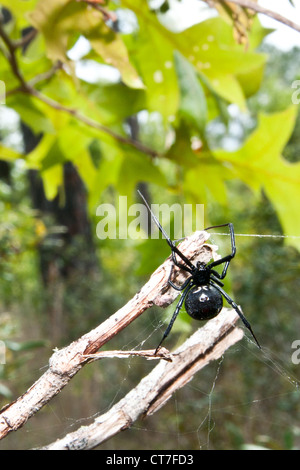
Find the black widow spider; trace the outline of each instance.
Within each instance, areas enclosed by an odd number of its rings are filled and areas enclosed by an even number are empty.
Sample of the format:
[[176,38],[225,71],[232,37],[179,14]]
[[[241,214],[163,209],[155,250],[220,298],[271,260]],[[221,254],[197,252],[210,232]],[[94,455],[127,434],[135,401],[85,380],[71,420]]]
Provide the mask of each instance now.
[[[208,227],[205,230],[229,226],[231,241],[231,252],[230,254],[208,264],[201,262],[197,262],[195,266],[177,247],[174,242],[169,237],[150,208],[146,200],[139,190],[137,191],[143,200],[153,220],[165,238],[172,251],[172,259],[173,263],[168,280],[169,285],[178,291],[183,291],[172,317],[160,342],[155,351],[156,354],[162,343],[169,334],[184,302],[187,313],[193,318],[197,320],[208,320],[218,315],[223,307],[223,296],[231,306],[237,313],[246,327],[251,333],[258,347],[261,348],[253,332],[250,324],[238,306],[222,288],[224,285],[220,280],[225,278],[230,262],[236,253],[236,248],[233,224],[229,223]],[[171,280],[174,265],[190,273],[190,275],[181,286],[175,285]],[[225,263],[221,274],[212,268]],[[177,260],[176,255],[180,257],[184,264]]]

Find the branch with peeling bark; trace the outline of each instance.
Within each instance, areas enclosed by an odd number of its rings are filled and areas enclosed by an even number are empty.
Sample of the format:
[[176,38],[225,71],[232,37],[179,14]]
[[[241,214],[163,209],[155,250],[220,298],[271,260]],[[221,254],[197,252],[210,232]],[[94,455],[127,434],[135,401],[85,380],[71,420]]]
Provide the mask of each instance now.
[[[0,414],[0,439],[8,433],[21,427],[24,423],[63,389],[74,375],[87,363],[91,361],[86,355],[94,354],[113,337],[120,332],[147,309],[154,305],[165,307],[171,303],[177,297],[177,292],[170,288],[167,281],[171,266],[171,260],[167,259],[152,275],[148,282],[141,289],[129,302],[100,325],[66,347],[53,353],[49,361],[49,368],[22,396],[2,410]],[[204,232],[198,232],[181,244],[181,248],[189,257],[202,260],[207,262],[213,255],[213,249],[209,246],[204,244],[210,235]],[[181,280],[184,275],[175,271]]]
[[186,385],[197,372],[212,361],[220,358],[227,349],[243,337],[243,331],[233,326],[239,317],[234,310],[224,309],[219,316],[209,322],[190,337],[180,348],[170,355],[171,362],[162,361],[132,390],[106,413],[96,418],[93,423],[88,426],[82,426],[76,431],[42,448],[46,450],[84,450],[93,449],[119,432],[128,429],[140,417],[146,417],[155,413],[165,404],[175,391]]
[[298,32],[300,32],[300,25],[296,23],[281,15],[275,11],[267,9],[255,2],[250,0],[231,0],[225,1],[223,0],[224,3],[232,3],[248,9],[253,11],[254,12],[262,14],[279,22],[293,29]]
[[[42,93],[34,86],[44,80],[51,78],[58,69],[62,68],[62,64],[59,62],[53,65],[51,69],[29,81],[26,81],[17,59],[16,51],[22,42],[13,42],[4,27],[2,16],[0,11],[0,39],[2,39],[6,47],[7,51],[2,52],[9,63],[13,74],[17,79],[20,85],[13,89],[7,90],[5,96],[9,96],[15,93],[24,93],[36,98],[50,107],[56,110],[66,113],[80,121],[86,125],[108,135],[118,142],[135,148],[140,151],[148,155],[152,158],[158,156],[158,153],[140,142],[125,136],[119,134],[106,126],[83,114],[78,110],[74,108],[66,106]],[[5,97],[0,95],[0,101]],[[33,37],[37,34],[32,33]]]
[[[154,305],[166,307],[174,301],[178,293],[168,285],[168,278],[172,263],[170,256],[152,275],[149,280],[129,302],[100,325],[66,347],[57,351],[50,357],[48,370],[21,396],[13,402],[3,408],[0,413],[0,439],[5,437],[9,433],[18,429],[22,426],[67,385],[74,375],[78,373],[84,365],[95,360],[95,355],[99,354],[98,350],[112,338],[119,333],[147,309]],[[202,261],[206,263],[217,256],[216,248],[205,243],[209,237],[208,232],[197,232],[180,243],[180,250],[192,261]],[[159,357],[165,359],[161,364],[169,364],[169,359],[173,360],[170,365],[172,369],[177,362],[182,364],[187,360],[182,377],[186,377],[186,369],[193,370],[194,364],[197,360],[193,359],[190,351],[186,356],[182,353],[170,357],[169,353],[162,350]],[[197,355],[209,357],[201,349],[205,345],[207,351],[214,349],[218,341],[211,341],[205,342],[202,338],[197,343],[198,350]],[[186,274],[177,268],[174,268],[174,280],[179,283],[185,279]],[[158,396],[152,395],[148,408],[142,412],[148,414],[158,400]],[[232,326],[233,320],[228,317],[228,320],[221,316],[225,324]],[[223,326],[219,332],[223,338],[224,332]],[[149,356],[149,351],[141,354]],[[178,381],[180,376],[178,371],[176,380]],[[160,397],[162,392],[158,391]]]
[[[26,36],[19,41],[13,41],[6,32],[3,23],[0,11],[0,35],[7,49],[7,54],[3,51],[6,58],[10,64],[13,73],[20,83],[18,87],[6,91],[6,96],[21,92],[32,96],[36,98],[56,110],[66,113],[80,121],[86,125],[108,135],[118,142],[133,147],[152,158],[158,157],[159,153],[138,141],[128,137],[119,134],[111,129],[81,113],[79,110],[64,105],[50,98],[46,95],[40,92],[36,87],[39,82],[49,78],[60,68],[62,68],[62,64],[58,63],[53,65],[51,69],[30,81],[26,81],[17,59],[16,53],[16,49],[26,44],[39,33],[33,28]],[[300,32],[300,26],[294,22],[271,10],[266,9],[254,2],[249,0],[236,0],[226,1],[206,0],[211,7],[215,7],[215,3],[232,3],[248,9],[254,12],[263,14]],[[100,11],[106,19],[115,20],[114,13],[110,12],[102,7],[94,3],[93,7]],[[88,4],[93,4],[87,0],[83,0]]]

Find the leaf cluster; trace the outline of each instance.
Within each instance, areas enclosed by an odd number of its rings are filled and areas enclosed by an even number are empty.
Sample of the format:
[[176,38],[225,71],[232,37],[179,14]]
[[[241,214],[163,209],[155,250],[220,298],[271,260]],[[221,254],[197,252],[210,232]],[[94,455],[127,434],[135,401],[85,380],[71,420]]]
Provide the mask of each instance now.
[[[62,0],[11,2],[2,0],[2,12],[10,11],[9,20],[1,24],[2,31],[0,77],[7,85],[6,106],[15,110],[23,121],[41,136],[40,143],[31,153],[24,155],[10,147],[0,145],[0,158],[11,161],[23,158],[28,168],[38,169],[43,179],[47,198],[54,199],[63,183],[62,167],[67,160],[76,165],[88,191],[90,210],[94,210],[105,190],[112,187],[119,193],[133,197],[136,184],[141,181],[164,187],[192,202],[208,204],[212,201],[227,203],[227,182],[239,178],[255,193],[264,190],[276,208],[285,234],[299,233],[296,201],[299,196],[299,163],[291,164],[282,157],[282,152],[292,133],[297,111],[295,105],[274,114],[260,115],[253,133],[234,152],[227,148],[215,148],[209,136],[217,120],[228,126],[230,110],[232,106],[247,114],[248,99],[258,91],[262,82],[267,55],[256,50],[267,32],[253,15],[249,16],[245,9],[226,11],[225,6],[219,8],[219,16],[199,22],[178,32],[164,21],[170,7],[166,3],[158,10],[152,10],[141,0],[123,0],[116,5],[109,1],[104,7],[97,3],[90,5],[86,1]],[[247,39],[238,42],[232,28],[232,20],[237,30],[237,24],[244,24],[243,37]],[[139,134],[132,138],[131,116],[136,116]],[[78,78],[78,68],[88,64],[91,74]],[[155,124],[154,135],[148,136],[150,118]],[[118,78],[109,79],[108,70],[118,71]],[[79,49],[84,37],[87,47]],[[70,53],[79,47],[77,57]]]

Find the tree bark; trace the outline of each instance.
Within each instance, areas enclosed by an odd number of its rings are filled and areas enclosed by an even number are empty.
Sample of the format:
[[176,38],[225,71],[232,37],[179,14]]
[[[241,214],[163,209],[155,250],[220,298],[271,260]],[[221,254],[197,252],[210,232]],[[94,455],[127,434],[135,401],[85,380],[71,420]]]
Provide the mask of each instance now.
[[[65,387],[71,379],[84,365],[94,360],[88,356],[96,353],[101,347],[133,321],[147,309],[154,305],[165,307],[172,303],[179,293],[168,285],[168,279],[172,263],[170,256],[152,275],[148,282],[141,289],[129,302],[100,325],[66,347],[55,352],[50,358],[48,370],[21,396],[16,400],[2,409],[0,413],[0,440],[12,431],[15,431],[25,424],[27,420],[37,412]],[[209,237],[208,232],[197,232],[186,239],[179,245],[182,252],[194,262],[199,261],[207,262],[216,255],[213,247],[204,243]],[[186,273],[175,267],[174,272],[174,281],[180,283],[186,278]]]
[[233,327],[239,317],[234,310],[224,309],[220,315],[209,322],[202,328],[198,330],[177,350],[171,354],[171,362],[160,361],[158,365],[132,390],[106,413],[96,418],[93,423],[88,426],[84,426],[60,439],[42,448],[44,450],[88,450],[94,448],[118,433],[131,427],[136,420],[141,417],[145,418],[155,413],[165,404],[175,391],[186,385],[198,371],[214,360],[219,359],[229,347],[239,341],[243,336],[243,331]]

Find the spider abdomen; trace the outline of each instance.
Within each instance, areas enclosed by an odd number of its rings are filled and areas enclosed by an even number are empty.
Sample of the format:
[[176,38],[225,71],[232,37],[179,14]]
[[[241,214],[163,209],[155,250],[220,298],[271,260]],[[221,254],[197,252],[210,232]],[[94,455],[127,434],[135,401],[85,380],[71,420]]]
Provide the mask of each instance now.
[[223,306],[223,299],[221,294],[214,286],[210,285],[205,285],[201,286],[195,286],[191,288],[187,295],[185,302],[185,307],[188,314],[193,318],[197,320],[207,320],[213,318],[218,315],[221,310]]

